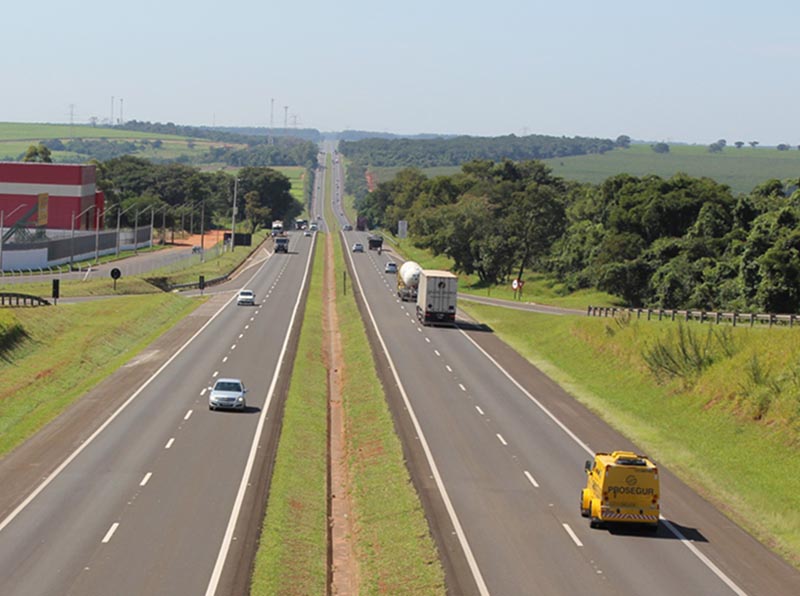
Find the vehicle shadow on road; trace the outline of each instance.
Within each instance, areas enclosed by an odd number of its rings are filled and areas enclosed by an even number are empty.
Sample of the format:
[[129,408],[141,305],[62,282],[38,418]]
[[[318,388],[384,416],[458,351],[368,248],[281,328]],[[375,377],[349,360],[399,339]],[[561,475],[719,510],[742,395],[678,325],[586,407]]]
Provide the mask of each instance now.
[[656,532],[651,529],[643,526],[638,526],[634,524],[620,524],[606,523],[604,527],[613,535],[638,536],[661,539],[669,539],[674,540],[684,538],[692,542],[699,542],[708,543],[707,539],[698,529],[684,526],[673,521],[667,520],[671,526],[681,534],[679,538],[664,522],[660,523]]
[[460,319],[456,321],[457,327],[465,331],[471,331],[486,332],[493,333],[493,329],[487,324],[473,322],[461,320]]

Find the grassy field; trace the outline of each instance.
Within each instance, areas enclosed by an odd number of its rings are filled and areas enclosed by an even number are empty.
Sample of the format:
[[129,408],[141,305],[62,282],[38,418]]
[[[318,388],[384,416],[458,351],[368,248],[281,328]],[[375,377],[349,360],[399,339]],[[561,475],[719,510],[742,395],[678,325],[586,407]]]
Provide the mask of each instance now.
[[[22,123],[0,123],[0,159],[15,160],[26,151],[29,146],[47,140],[58,139],[65,143],[73,139],[106,139],[110,141],[152,141],[159,140],[163,143],[159,148],[145,147],[136,152],[136,156],[148,159],[164,160],[185,156],[192,158],[199,157],[204,154],[213,146],[218,146],[224,143],[203,139],[196,139],[183,136],[124,130],[109,127],[82,125]],[[82,162],[86,160],[86,156],[65,151],[53,151],[52,155],[54,162]]]
[[[667,466],[719,507],[726,514],[796,565],[800,565],[800,512],[795,495],[800,494],[800,478],[789,471],[800,464],[800,411],[797,387],[778,397],[764,413],[760,398],[772,386],[791,389],[800,373],[800,329],[727,328],[732,336],[723,342],[733,353],[730,357],[718,350],[710,366],[687,376],[657,383],[642,355],[671,334],[675,338],[678,323],[635,321],[631,322],[575,317],[557,317],[463,303],[459,307],[490,327],[504,340],[662,464]],[[707,336],[709,326],[693,326],[701,338]],[[753,360],[760,357],[759,372],[754,372]],[[669,503],[663,503],[665,515],[669,516]]]
[[[566,179],[599,184],[609,177],[622,173],[638,176],[653,174],[668,178],[678,172],[683,172],[695,177],[708,177],[731,187],[733,193],[748,193],[756,186],[771,178],[783,179],[797,178],[800,173],[800,150],[779,151],[773,148],[727,147],[720,153],[710,153],[706,146],[672,145],[669,154],[656,154],[646,145],[633,145],[627,149],[617,149],[604,154],[547,159],[542,160],[553,169],[553,173]],[[391,180],[401,168],[370,168],[379,182]],[[460,171],[460,167],[435,167],[421,170],[429,177],[441,175],[451,175]]]
[[275,166],[274,169],[282,173],[290,180],[292,185],[291,192],[292,196],[303,204],[305,204],[305,186],[306,168],[302,166]]
[[70,404],[119,367],[200,304],[200,300],[191,300],[173,295],[161,293],[153,296],[127,297],[47,308],[0,310],[0,327],[16,326],[21,330],[13,341],[6,339],[0,346],[0,455],[7,453],[52,420]]

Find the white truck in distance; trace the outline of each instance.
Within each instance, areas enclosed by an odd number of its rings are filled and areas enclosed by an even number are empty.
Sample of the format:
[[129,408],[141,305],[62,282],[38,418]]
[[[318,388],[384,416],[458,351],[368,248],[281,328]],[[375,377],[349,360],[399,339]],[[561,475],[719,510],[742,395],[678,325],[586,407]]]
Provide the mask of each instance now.
[[413,261],[407,261],[401,265],[397,275],[397,295],[403,301],[416,301],[417,295],[417,289],[419,281],[419,276],[422,269],[420,265]]
[[417,292],[416,310],[418,319],[423,325],[442,324],[455,324],[455,319],[457,299],[457,290],[458,278],[452,272],[436,270],[420,270]]
[[274,236],[278,236],[283,234],[283,220],[276,220],[272,222],[272,229],[271,234],[274,238]]

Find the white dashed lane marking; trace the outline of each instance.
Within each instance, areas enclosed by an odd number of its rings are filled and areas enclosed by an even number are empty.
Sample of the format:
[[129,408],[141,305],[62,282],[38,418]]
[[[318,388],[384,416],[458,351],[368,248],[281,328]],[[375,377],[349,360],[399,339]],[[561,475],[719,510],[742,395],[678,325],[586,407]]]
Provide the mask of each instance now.
[[483,410],[478,406],[476,404],[475,408],[480,413],[478,414],[485,415]]
[[578,547],[582,547],[583,545],[582,543],[574,532],[571,528],[567,523],[562,523],[562,525],[574,542]]
[[218,377],[219,371],[214,371],[213,375],[211,376],[214,378]]
[[464,392],[466,392],[466,389],[464,385],[460,383],[458,384],[459,388]]
[[111,539],[115,532],[119,526],[119,522],[114,522],[111,526],[102,540],[102,543],[108,543]]
[[527,478],[534,487],[538,489],[539,485],[532,475],[527,471],[524,471],[524,473]]
[[191,410],[188,410],[184,418],[184,420],[188,420],[191,416],[193,412],[193,410],[189,409]]
[[149,472],[143,477],[143,478],[140,483],[140,486],[143,487],[147,484],[150,479],[153,473]]
[[170,438],[166,444],[165,447],[165,449],[170,449],[173,444],[175,440],[174,438]]
[[227,362],[228,358],[228,356],[224,356],[226,357],[223,357],[222,362],[225,363]]
[[438,350],[434,350],[435,355],[438,357],[440,356],[440,352]]
[[500,442],[505,446],[509,445],[508,444],[501,434],[497,433],[496,435]]
[[447,371],[452,373],[452,368],[448,365],[446,365],[446,367]]

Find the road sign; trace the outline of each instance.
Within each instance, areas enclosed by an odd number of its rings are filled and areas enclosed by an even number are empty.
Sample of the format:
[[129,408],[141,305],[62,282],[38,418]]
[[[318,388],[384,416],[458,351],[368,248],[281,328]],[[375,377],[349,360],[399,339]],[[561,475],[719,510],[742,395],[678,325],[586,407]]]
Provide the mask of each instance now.
[[516,291],[517,290],[520,288],[520,282],[518,279],[514,279],[512,282],[512,289]]
[[121,277],[121,273],[120,269],[116,268],[112,268],[110,272],[110,276],[115,280],[119,279]]

